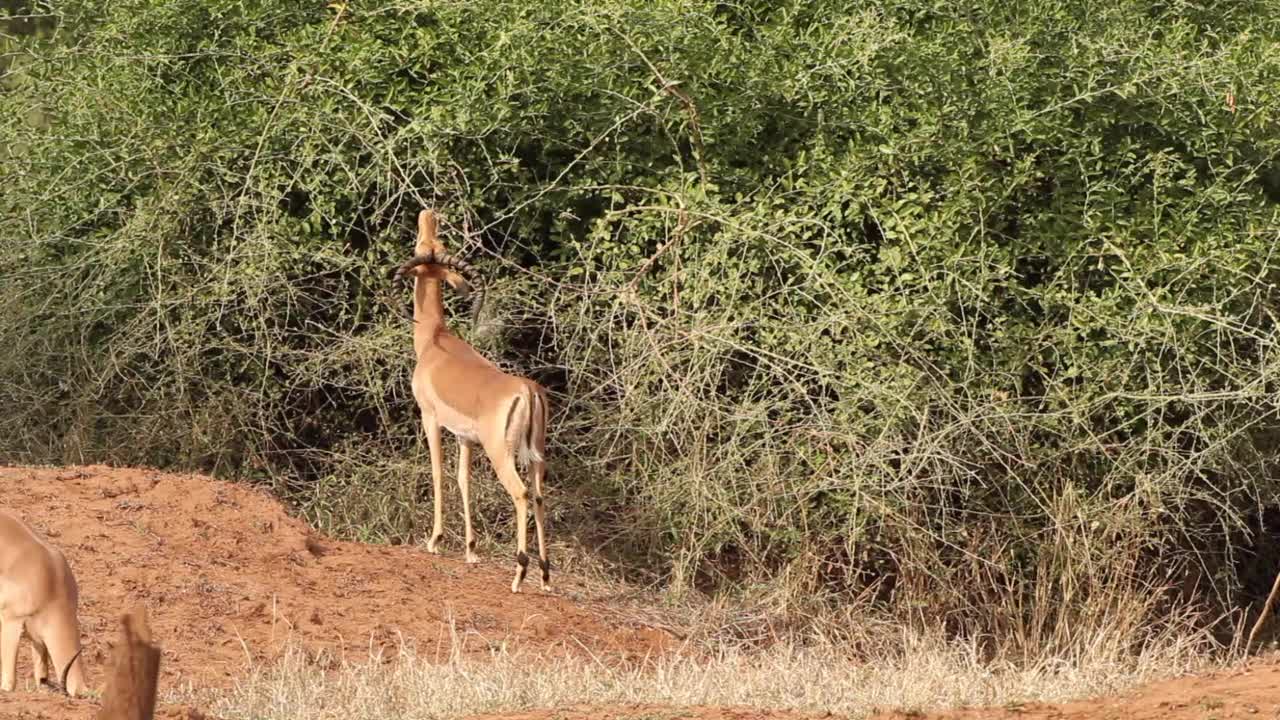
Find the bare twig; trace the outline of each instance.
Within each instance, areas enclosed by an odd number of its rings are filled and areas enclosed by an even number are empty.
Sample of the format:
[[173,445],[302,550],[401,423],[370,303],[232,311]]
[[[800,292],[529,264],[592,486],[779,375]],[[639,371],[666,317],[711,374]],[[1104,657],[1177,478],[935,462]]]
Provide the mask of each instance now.
[[1257,619],[1254,623],[1243,650],[1247,651],[1253,647],[1256,638],[1259,632],[1271,615],[1277,596],[1280,595],[1280,572],[1278,572],[1272,586],[1268,596],[1265,601]]

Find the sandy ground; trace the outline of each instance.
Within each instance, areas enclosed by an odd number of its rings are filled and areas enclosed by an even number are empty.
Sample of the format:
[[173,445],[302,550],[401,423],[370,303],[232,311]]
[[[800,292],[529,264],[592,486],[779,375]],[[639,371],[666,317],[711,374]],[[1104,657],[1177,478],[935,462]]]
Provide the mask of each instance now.
[[[82,590],[80,612],[89,685],[100,688],[121,613],[139,605],[146,607],[155,638],[163,650],[161,688],[228,686],[247,664],[269,662],[290,643],[362,661],[381,649],[390,661],[404,643],[416,648],[420,656],[445,655],[456,633],[467,652],[481,654],[498,645],[545,654],[586,653],[603,661],[625,662],[661,654],[677,644],[666,632],[634,622],[605,604],[569,599],[582,593],[543,594],[532,576],[518,597],[508,592],[512,563],[493,558],[468,566],[454,553],[434,557],[417,548],[361,545],[317,536],[265,492],[200,476],[94,466],[50,469],[0,468],[0,507],[20,516],[67,553]],[[1034,705],[930,714],[899,712],[882,715],[884,719],[928,718],[936,720],[1169,718],[1201,720],[1239,718],[1280,720],[1280,664],[1271,661],[1228,674],[1170,680],[1125,696],[1057,706]],[[795,714],[747,709],[638,706],[561,708],[553,711],[503,715],[508,720],[612,718],[727,720],[803,717]],[[98,709],[94,699],[70,700],[32,687],[25,648],[20,654],[18,692],[0,694],[0,718],[92,718]],[[158,717],[195,719],[202,715],[191,708],[165,707]]]

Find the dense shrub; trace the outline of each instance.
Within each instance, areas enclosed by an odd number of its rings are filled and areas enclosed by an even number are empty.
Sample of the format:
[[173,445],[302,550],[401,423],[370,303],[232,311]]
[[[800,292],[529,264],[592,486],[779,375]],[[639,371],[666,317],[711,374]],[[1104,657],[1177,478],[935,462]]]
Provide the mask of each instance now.
[[[384,269],[408,255],[413,214],[424,204],[442,209],[448,244],[472,257],[488,276],[490,305],[464,337],[553,389],[554,527],[682,587],[771,578],[801,593],[826,591],[989,626],[995,605],[1050,600],[1073,612],[1126,583],[1166,582],[1197,598],[1233,605],[1249,587],[1254,539],[1277,526],[1276,438],[1280,175],[1280,6],[1264,0],[1223,4],[1025,0],[838,2],[404,0],[378,3],[224,0],[59,1],[57,42],[18,44],[0,96],[1,179],[0,450],[8,461],[100,460],[191,467],[270,481],[325,527],[390,540],[411,536],[428,474],[407,381],[411,361],[404,291],[388,289]],[[481,523],[506,541],[508,504],[500,491],[481,491]]]

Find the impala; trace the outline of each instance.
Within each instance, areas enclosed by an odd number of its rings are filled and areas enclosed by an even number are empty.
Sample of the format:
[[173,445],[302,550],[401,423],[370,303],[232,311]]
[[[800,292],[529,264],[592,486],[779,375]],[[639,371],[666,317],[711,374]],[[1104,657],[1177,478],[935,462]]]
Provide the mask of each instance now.
[[[470,468],[473,448],[482,447],[514,504],[517,547],[515,576],[510,589],[518,593],[527,571],[527,519],[530,500],[534,510],[543,591],[550,591],[550,564],[544,531],[543,481],[545,474],[545,441],[548,412],[546,389],[531,380],[504,372],[451,332],[445,321],[442,300],[442,281],[462,293],[471,290],[467,276],[475,276],[469,263],[448,254],[437,236],[437,219],[432,211],[424,208],[418,216],[418,233],[414,256],[395,271],[395,277],[414,279],[413,337],[416,362],[412,378],[412,390],[420,411],[429,444],[434,494],[433,530],[426,549],[437,554],[443,533],[442,465],[441,428],[447,429],[457,438],[459,450],[457,480],[461,492],[467,563],[478,562],[470,514]],[[518,470],[523,467],[531,478],[531,491]]]
[[[37,686],[46,683],[73,696],[86,689],[81,664],[77,662],[82,648],[78,620],[78,587],[65,556],[17,518],[0,511],[0,690],[14,691],[16,683],[16,666],[20,640],[24,632],[30,640],[34,675]],[[56,671],[61,668],[56,685],[48,680],[49,664]]]

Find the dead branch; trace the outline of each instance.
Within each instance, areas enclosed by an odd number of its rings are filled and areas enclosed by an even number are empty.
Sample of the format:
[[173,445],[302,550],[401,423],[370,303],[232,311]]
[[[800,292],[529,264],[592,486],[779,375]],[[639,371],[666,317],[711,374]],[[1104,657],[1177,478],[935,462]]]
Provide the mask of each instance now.
[[98,720],[152,720],[155,708],[160,654],[158,647],[151,643],[151,633],[146,617],[145,609],[139,608],[121,618],[122,631],[119,645],[115,649],[115,656],[102,707],[98,715]]

